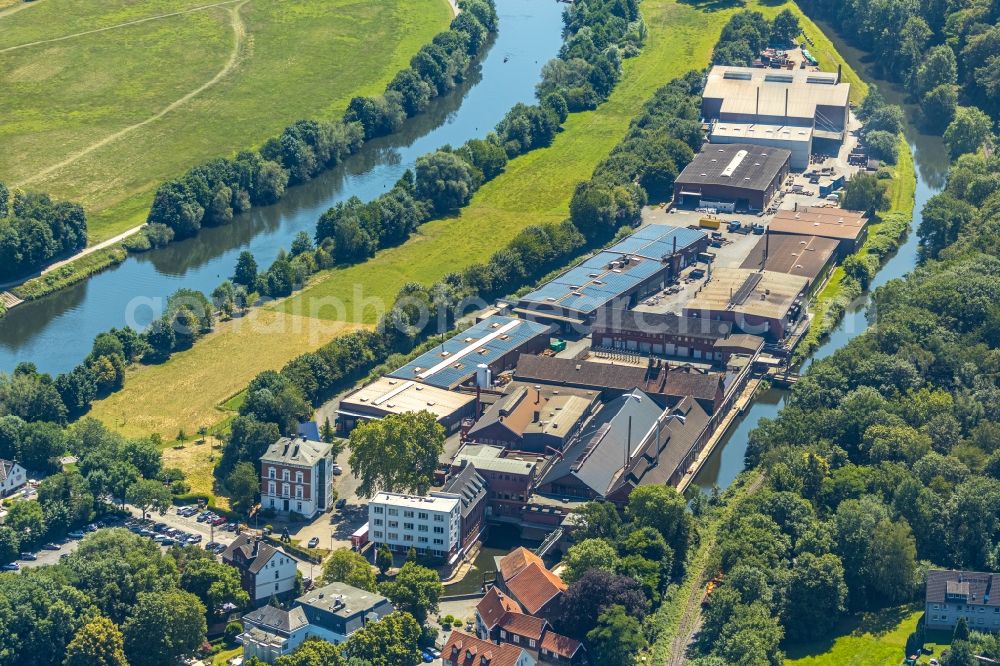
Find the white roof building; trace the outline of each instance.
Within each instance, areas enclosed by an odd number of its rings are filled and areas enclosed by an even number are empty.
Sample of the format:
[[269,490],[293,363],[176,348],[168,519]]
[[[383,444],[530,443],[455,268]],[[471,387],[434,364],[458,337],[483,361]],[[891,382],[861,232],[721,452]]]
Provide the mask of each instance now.
[[461,525],[462,499],[460,495],[449,493],[433,492],[425,496],[380,492],[368,504],[370,539],[377,544],[385,543],[393,550],[406,551],[412,546],[419,553],[424,553],[444,558],[456,557],[461,549]]

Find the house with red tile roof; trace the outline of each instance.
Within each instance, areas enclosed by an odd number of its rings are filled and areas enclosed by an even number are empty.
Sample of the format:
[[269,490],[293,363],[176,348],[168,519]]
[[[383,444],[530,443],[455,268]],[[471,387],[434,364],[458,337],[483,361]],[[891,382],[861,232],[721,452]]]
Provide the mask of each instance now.
[[509,644],[495,644],[457,630],[451,633],[442,651],[441,658],[444,666],[535,666],[537,662],[525,649]]
[[567,585],[556,575],[549,571],[539,557],[524,547],[520,547],[499,560],[496,584],[500,590],[515,600],[526,614],[550,619],[557,614],[560,602]]
[[[526,614],[514,600],[494,586],[490,588],[476,608],[476,628],[478,637],[482,640],[513,645],[526,650],[541,663],[559,666],[579,666],[586,663],[586,653],[579,642],[554,632],[546,619]],[[525,567],[531,567],[534,563],[529,561]]]

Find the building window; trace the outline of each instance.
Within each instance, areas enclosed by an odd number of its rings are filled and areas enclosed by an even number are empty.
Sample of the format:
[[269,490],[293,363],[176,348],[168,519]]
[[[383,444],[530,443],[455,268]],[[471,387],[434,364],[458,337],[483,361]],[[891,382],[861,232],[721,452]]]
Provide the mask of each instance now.
[[501,630],[500,634],[501,638],[502,639],[506,640],[507,636],[506,632],[505,630]]
[[279,572],[277,571],[276,570],[274,576],[275,580],[278,580],[279,578]]
[[437,513],[434,517],[435,522],[443,522],[444,520],[444,516]]
[[302,511],[302,502],[300,501],[298,502],[297,503],[297,510],[300,514]]
[[429,515],[425,512],[419,512],[418,517],[419,519],[423,520],[427,520]]
[[374,518],[374,524],[378,526],[380,526],[383,524],[383,520],[381,519],[376,518],[375,520]]
[[396,521],[390,520],[388,523],[389,527],[393,528],[397,528],[398,526],[398,521]]
[[520,642],[520,636],[516,634],[513,634],[513,642],[517,644],[521,643]]
[[426,537],[420,536],[422,537],[418,537],[418,542],[422,543],[426,543],[428,542],[428,538]]
[[268,474],[270,479],[274,479],[275,477],[275,470],[272,466],[269,470]]
[[404,510],[404,517],[409,518],[413,518],[415,513],[411,510]]
[[289,484],[285,483],[283,483],[282,488],[282,494],[284,497],[288,497],[290,493],[290,488]]
[[444,532],[444,528],[439,526],[435,526],[434,529],[434,533],[439,534],[443,534]]
[[274,588],[275,592],[279,592],[280,590],[278,582],[277,584],[276,582]]
[[296,471],[296,483],[303,483],[304,476],[302,471]]
[[385,509],[381,506],[377,506],[375,507],[374,508],[374,513],[379,514],[383,514]]
[[289,470],[285,469],[283,470],[282,471],[282,480],[286,481],[290,479],[290,474]]
[[392,515],[394,516],[398,515],[398,510],[394,508],[389,508],[388,511],[388,515]]
[[296,486],[295,490],[295,494],[296,498],[301,500],[303,497],[303,490],[301,486]]
[[414,523],[409,522],[405,522],[403,526],[405,530],[406,529],[409,530],[413,530],[414,528]]
[[443,540],[444,539],[435,538],[433,541],[434,544],[441,545],[444,543]]
[[268,485],[268,492],[270,495],[274,495],[276,491],[276,486],[275,482],[271,481]]
[[428,530],[428,526],[422,524],[417,526],[419,532],[427,532]]
[[531,648],[535,648],[536,646],[536,641],[533,639],[529,639],[529,645]]
[[388,538],[392,541],[398,541],[398,534],[396,533],[389,533]]
[[404,534],[404,541],[410,542],[413,541],[413,536],[410,534]]
[[382,536],[382,532],[380,531],[374,531],[373,533],[373,537],[376,539],[380,539]]

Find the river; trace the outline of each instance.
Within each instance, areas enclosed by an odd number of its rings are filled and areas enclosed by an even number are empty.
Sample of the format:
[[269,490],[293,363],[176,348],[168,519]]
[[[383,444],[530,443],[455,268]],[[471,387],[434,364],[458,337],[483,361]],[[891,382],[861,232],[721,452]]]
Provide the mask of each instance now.
[[[829,356],[867,328],[871,290],[908,273],[916,266],[918,259],[918,238],[914,231],[920,222],[920,213],[926,201],[944,187],[949,164],[947,151],[940,137],[923,133],[915,124],[917,107],[906,103],[905,92],[889,82],[876,77],[871,64],[871,56],[848,43],[827,24],[816,21],[848,63],[868,82],[876,84],[888,102],[904,106],[908,121],[906,135],[916,164],[916,184],[914,220],[905,242],[882,268],[873,280],[868,292],[851,304],[842,320],[829,337],[803,365],[800,371],[805,371],[814,360]],[[716,486],[725,489],[744,468],[744,460],[749,433],[756,427],[761,418],[777,417],[788,391],[771,388],[758,394],[750,408],[739,417],[694,480],[694,485],[706,490]]]
[[500,28],[485,56],[456,91],[433,102],[428,112],[408,121],[399,133],[368,142],[359,153],[309,183],[290,189],[278,204],[253,210],[224,227],[203,229],[196,237],[126,259],[121,265],[47,297],[15,307],[0,322],[0,371],[10,372],[19,362],[33,362],[41,372],[59,373],[70,370],[88,355],[94,336],[103,331],[128,324],[145,326],[152,320],[167,297],[181,287],[209,293],[232,273],[237,257],[244,249],[253,252],[260,266],[265,269],[301,230],[313,235],[317,219],[329,207],[354,195],[369,201],[392,187],[405,171],[413,168],[418,157],[447,144],[457,146],[472,138],[484,137],[517,102],[532,103],[542,66],[556,55],[562,43],[562,7],[556,0],[496,0]]

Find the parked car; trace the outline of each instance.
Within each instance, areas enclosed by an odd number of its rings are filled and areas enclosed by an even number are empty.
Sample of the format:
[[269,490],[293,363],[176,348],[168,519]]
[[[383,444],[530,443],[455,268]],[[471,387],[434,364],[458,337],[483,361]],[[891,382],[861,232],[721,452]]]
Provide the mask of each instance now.
[[425,649],[422,653],[422,661],[425,663],[431,663],[436,659],[429,651]]
[[69,537],[76,540],[81,539],[85,536],[84,532],[78,530],[67,533]]
[[20,565],[15,562],[10,562],[12,563],[5,564],[0,567],[0,570],[5,571],[20,571]]
[[195,534],[188,537],[187,542],[191,544],[196,544],[202,542],[202,536],[199,534]]
[[429,647],[425,649],[428,652],[435,658],[440,658],[441,656],[441,652],[434,647]]
[[61,549],[60,545],[55,543],[49,542],[42,546],[43,549],[53,551],[57,551]]
[[157,522],[159,523],[154,524],[153,529],[156,532],[160,533],[165,531],[168,527],[166,523],[162,522]]
[[87,524],[84,528],[84,531],[89,533],[96,532],[98,529],[98,525],[94,523],[89,523],[91,524]]
[[221,516],[217,516],[209,522],[213,525],[217,527],[227,523],[227,519]]
[[160,543],[161,545],[166,546],[172,546],[176,544],[177,543],[174,539],[170,538],[164,538]]
[[225,531],[231,532],[235,532],[235,531],[237,527],[237,523],[235,522],[228,522],[224,527]]
[[38,559],[36,553],[30,552],[23,552],[19,554],[21,560],[30,561],[34,561]]
[[335,464],[332,468],[332,471],[334,475],[340,475],[344,472],[341,466]]
[[341,498],[336,501],[335,506],[337,509],[341,509],[345,507],[347,503],[347,502],[346,498]]
[[319,538],[314,536],[308,542],[308,547],[311,548],[316,548],[319,544]]

